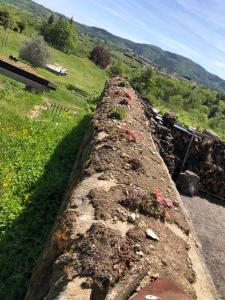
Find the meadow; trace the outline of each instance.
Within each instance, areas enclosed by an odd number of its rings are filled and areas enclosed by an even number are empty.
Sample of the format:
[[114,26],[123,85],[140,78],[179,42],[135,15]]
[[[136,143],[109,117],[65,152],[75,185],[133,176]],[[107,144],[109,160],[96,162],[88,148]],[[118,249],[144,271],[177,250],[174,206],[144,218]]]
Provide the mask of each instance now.
[[[37,261],[38,257],[49,234],[57,214],[81,141],[91,121],[92,100],[101,94],[107,77],[106,72],[98,68],[87,58],[83,58],[73,55],[67,55],[55,49],[50,48],[53,63],[57,63],[67,68],[69,72],[67,77],[59,77],[43,69],[37,69],[36,72],[57,83],[57,90],[42,94],[33,94],[26,91],[23,85],[0,75],[0,250],[0,299],[23,299],[27,288],[32,271]],[[7,47],[0,50],[0,56],[17,55],[23,40],[29,39],[27,36],[10,31]],[[39,114],[32,118],[32,110],[36,107],[46,107],[45,101],[59,104],[66,108],[69,112],[63,112],[59,115],[53,114],[51,109],[41,110]],[[88,99],[80,97],[68,88],[69,83],[83,90],[89,95]],[[3,30],[0,26],[0,43],[3,37]]]

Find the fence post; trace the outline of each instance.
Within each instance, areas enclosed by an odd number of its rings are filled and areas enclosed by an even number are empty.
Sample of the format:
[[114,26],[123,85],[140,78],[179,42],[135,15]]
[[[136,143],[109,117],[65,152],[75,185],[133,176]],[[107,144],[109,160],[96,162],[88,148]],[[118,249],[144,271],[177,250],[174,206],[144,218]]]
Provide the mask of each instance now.
[[196,134],[192,133],[192,136],[190,140],[189,144],[187,148],[183,162],[179,173],[181,173],[183,171],[185,164],[186,163],[189,152],[194,139],[195,135]]

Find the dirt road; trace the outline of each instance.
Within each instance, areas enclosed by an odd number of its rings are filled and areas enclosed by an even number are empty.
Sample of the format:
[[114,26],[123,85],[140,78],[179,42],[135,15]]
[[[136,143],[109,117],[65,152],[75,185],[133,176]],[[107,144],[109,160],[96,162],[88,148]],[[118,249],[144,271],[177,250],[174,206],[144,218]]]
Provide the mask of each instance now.
[[182,196],[184,204],[193,223],[194,228],[202,245],[203,254],[208,268],[211,273],[212,278],[217,289],[221,299],[225,300],[225,204],[222,203],[209,198],[209,199],[199,197],[189,198],[191,197]]

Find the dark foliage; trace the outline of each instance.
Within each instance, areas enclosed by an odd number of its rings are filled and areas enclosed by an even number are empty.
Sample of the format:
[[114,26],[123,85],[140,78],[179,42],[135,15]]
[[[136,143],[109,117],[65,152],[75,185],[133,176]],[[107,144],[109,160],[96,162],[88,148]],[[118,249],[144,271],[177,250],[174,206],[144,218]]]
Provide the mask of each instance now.
[[93,49],[90,54],[90,59],[97,65],[103,68],[106,68],[111,62],[111,56],[107,49],[103,47],[98,46]]

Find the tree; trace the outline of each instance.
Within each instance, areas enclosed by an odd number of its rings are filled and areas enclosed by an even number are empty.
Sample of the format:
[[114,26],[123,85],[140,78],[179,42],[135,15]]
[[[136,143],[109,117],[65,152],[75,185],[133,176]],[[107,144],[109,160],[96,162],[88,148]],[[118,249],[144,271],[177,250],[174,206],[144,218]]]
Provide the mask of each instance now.
[[4,24],[5,20],[6,20],[10,19],[10,15],[9,11],[4,8],[1,8],[0,6],[0,22],[4,27]]
[[140,79],[142,83],[143,87],[144,90],[148,90],[150,88],[152,75],[152,70],[149,68],[143,72]]
[[72,25],[69,21],[62,17],[60,17],[54,24],[44,23],[42,27],[41,28],[41,32],[44,37],[45,41],[49,43],[53,46],[67,53],[71,53],[72,51],[75,47],[77,39],[77,36],[75,27],[74,22]]
[[74,22],[74,21],[73,17],[71,17],[70,22],[71,26]]
[[22,35],[23,30],[24,31],[26,27],[26,22],[21,20],[22,21],[17,22],[17,25],[19,29],[19,31]]
[[48,62],[50,58],[50,53],[46,44],[42,36],[37,36],[30,41],[26,41],[23,45],[20,50],[20,57],[24,60],[28,61],[32,66],[37,67],[44,67]]
[[153,72],[152,74],[152,70],[150,68],[139,71],[137,75],[132,79],[132,83],[135,88],[140,92],[149,92],[149,91],[151,87],[152,81],[151,83]]
[[50,25],[54,24],[54,14],[51,14],[48,20],[48,24]]
[[11,27],[11,23],[10,19],[4,19],[3,25],[5,30],[9,29]]
[[90,59],[97,65],[103,68],[106,68],[111,62],[111,56],[107,49],[103,47],[97,46],[91,51],[90,55]]

